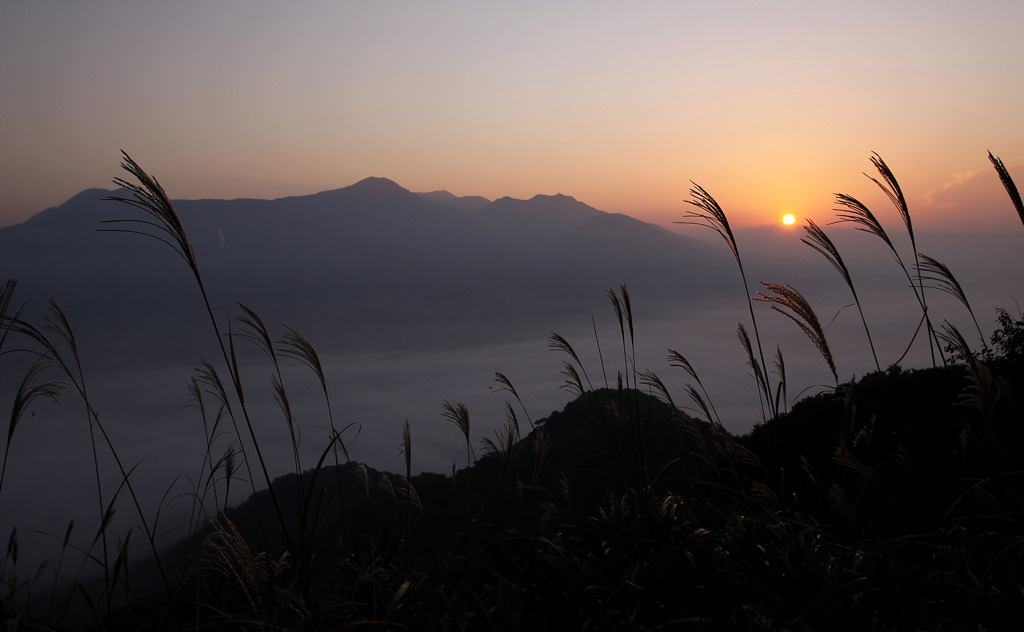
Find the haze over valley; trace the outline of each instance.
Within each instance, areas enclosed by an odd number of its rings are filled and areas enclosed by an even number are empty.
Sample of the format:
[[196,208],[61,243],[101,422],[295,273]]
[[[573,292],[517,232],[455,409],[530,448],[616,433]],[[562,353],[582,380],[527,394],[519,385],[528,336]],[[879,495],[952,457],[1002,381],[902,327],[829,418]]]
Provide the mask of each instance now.
[[[730,252],[710,230],[683,224],[675,232],[620,214],[603,212],[567,195],[538,195],[529,199],[458,197],[446,192],[415,193],[386,178],[368,178],[346,187],[311,195],[268,200],[176,200],[222,330],[238,329],[239,302],[255,309],[275,336],[288,324],[308,336],[325,361],[328,386],[341,421],[358,423],[359,435],[351,445],[354,458],[386,469],[398,462],[394,450],[402,421],[409,420],[422,443],[415,462],[416,470],[449,470],[460,437],[440,415],[443,400],[469,402],[477,437],[487,436],[502,420],[503,393],[494,393],[494,372],[506,373],[538,416],[560,407],[570,396],[561,389],[561,358],[547,349],[550,332],[560,333],[579,350],[596,385],[613,384],[624,365],[618,328],[606,292],[625,284],[632,299],[638,345],[636,367],[658,372],[683,400],[684,376],[665,362],[669,347],[689,357],[721,404],[729,429],[743,433],[762,418],[734,328],[747,320],[742,285]],[[0,232],[5,271],[18,282],[16,299],[26,301],[28,318],[42,319],[48,297],[59,301],[79,337],[84,367],[102,414],[125,425],[144,470],[174,470],[166,461],[188,456],[188,435],[201,427],[184,386],[203,359],[216,360],[216,344],[195,282],[180,256],[164,244],[144,236],[111,231],[139,227],[110,220],[139,218],[134,209],[106,199],[126,192],[93,188]],[[825,323],[843,376],[862,375],[874,367],[845,289],[828,264],[800,241],[802,228],[738,229],[753,292],[763,289],[755,280],[789,283],[807,295]],[[898,279],[892,258],[856,230],[838,226],[828,229],[845,252],[887,361],[895,361],[914,335],[913,296]],[[936,252],[958,275],[982,316],[1012,303],[1012,289],[1021,285],[1015,234],[947,237],[926,233],[918,238],[923,252]],[[813,347],[793,324],[758,303],[758,316],[770,350],[779,344],[787,360],[792,393],[826,383],[826,370]],[[315,458],[325,437],[324,412],[314,381],[297,363],[287,373],[304,397],[294,399],[307,457]],[[266,357],[239,338],[236,352],[245,359],[252,398],[262,398],[266,432],[285,431],[269,387]],[[47,406],[18,435],[28,459],[34,431],[41,442],[58,426],[71,434],[85,431],[75,406]],[[965,311],[936,293],[933,310],[964,326]],[[904,364],[929,364],[926,346],[915,344]],[[177,458],[167,454],[169,435],[182,444]]]

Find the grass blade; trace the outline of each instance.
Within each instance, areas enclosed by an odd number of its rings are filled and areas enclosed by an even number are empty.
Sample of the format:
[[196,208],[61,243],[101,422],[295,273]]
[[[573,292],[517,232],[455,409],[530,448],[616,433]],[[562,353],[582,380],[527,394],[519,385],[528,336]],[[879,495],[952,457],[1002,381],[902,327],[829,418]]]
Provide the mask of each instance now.
[[988,154],[990,160],[998,174],[1023,224],[1024,222],[1024,202],[1009,172],[1005,166],[1002,160],[996,157],[990,152]]
[[771,283],[761,281],[762,285],[773,294],[766,295],[759,292],[755,300],[771,303],[771,308],[796,323],[817,348],[825,359],[838,387],[838,377],[834,361],[820,322],[807,300],[796,290],[790,286]]
[[836,246],[824,231],[813,220],[807,219],[808,226],[803,227],[808,235],[800,241],[821,254],[839,273],[849,288],[851,292],[861,318],[877,370],[881,371],[880,365],[870,332],[850,273]]

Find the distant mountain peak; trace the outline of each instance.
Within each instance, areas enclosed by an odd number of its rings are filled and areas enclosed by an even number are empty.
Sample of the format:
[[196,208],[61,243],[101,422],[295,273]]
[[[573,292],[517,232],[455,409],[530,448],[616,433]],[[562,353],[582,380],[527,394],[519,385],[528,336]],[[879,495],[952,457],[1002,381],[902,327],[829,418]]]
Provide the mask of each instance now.
[[436,191],[419,193],[417,194],[425,199],[455,207],[463,210],[472,212],[476,211],[490,203],[492,201],[482,196],[458,196],[446,190],[438,190]]
[[538,194],[527,200],[519,199],[506,196],[482,208],[474,215],[474,219],[480,224],[486,225],[488,230],[507,234],[528,232],[550,236],[570,232],[589,219],[606,213],[564,194],[546,195]]
[[394,181],[383,177],[368,177],[346,188],[351,191],[356,192],[372,194],[393,193],[409,193],[409,191]]
[[558,193],[553,195],[537,194],[528,199],[515,198],[510,196],[503,196],[494,202],[500,206],[506,208],[514,207],[524,209],[530,208],[563,209],[574,209],[587,210],[594,213],[604,213],[570,196]]
[[573,197],[561,193],[557,193],[553,195],[538,194],[532,197],[530,201],[539,201],[562,202],[573,202],[578,203],[580,202]]

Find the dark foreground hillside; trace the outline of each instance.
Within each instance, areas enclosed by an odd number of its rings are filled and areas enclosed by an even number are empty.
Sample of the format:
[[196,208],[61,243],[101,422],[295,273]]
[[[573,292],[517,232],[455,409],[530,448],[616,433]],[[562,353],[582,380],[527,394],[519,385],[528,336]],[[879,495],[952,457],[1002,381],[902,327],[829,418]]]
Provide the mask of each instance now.
[[[648,630],[1010,630],[1024,611],[1024,478],[1020,364],[1004,362],[871,375],[857,383],[797,403],[791,411],[738,438],[689,416],[658,398],[629,389],[587,392],[530,430],[515,445],[495,441],[491,451],[453,477],[426,473],[410,479],[352,463],[274,482],[288,520],[293,554],[288,554],[266,491],[217,519],[194,554],[175,600],[144,601],[119,613],[111,626],[210,629],[369,629]],[[302,522],[301,488],[321,511]]]

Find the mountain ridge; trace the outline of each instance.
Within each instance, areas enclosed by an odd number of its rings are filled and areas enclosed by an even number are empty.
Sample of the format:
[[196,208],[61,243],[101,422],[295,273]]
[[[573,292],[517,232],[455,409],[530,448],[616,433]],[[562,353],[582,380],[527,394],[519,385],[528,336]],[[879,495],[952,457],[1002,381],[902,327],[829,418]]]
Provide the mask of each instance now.
[[455,206],[465,210],[473,212],[492,202],[492,200],[482,196],[458,196],[446,190],[437,190],[435,191],[418,193],[418,195],[430,200]]
[[[424,332],[441,329],[460,333],[458,344],[482,336],[522,336],[528,323],[542,314],[573,313],[609,288],[625,283],[656,312],[658,303],[684,303],[701,294],[719,292],[728,271],[702,270],[697,281],[680,272],[700,268],[713,247],[621,214],[609,214],[566,195],[538,195],[526,200],[503,197],[472,211],[451,195],[422,196],[388,179],[374,177],[344,188],[268,201],[249,198],[174,201],[214,304],[230,308],[239,300],[261,312],[266,320],[298,323],[314,339],[328,338],[328,349],[377,349],[418,339],[440,341]],[[35,305],[44,305],[51,295],[86,323],[115,338],[142,325],[178,329],[182,309],[194,310],[192,279],[171,249],[146,237],[97,231],[152,229],[141,223],[103,223],[110,220],[150,221],[140,210],[103,200],[126,191],[89,189],[14,226],[0,229],[0,261],[7,276],[19,279],[19,292]]]

